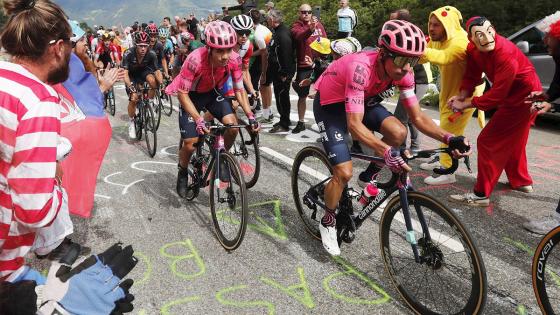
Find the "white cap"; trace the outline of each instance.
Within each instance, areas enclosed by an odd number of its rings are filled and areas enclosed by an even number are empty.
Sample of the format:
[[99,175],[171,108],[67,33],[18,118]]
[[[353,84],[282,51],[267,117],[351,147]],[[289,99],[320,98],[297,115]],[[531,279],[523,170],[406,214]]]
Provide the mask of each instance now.
[[536,25],[537,29],[547,34],[550,30],[550,26],[560,20],[560,11],[556,11],[555,13],[546,17],[542,20]]

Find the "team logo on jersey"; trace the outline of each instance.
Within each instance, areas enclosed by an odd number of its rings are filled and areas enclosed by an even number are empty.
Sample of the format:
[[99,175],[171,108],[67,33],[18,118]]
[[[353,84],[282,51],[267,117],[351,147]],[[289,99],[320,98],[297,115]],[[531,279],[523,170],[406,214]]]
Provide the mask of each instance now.
[[334,135],[335,139],[337,142],[344,141],[344,137],[343,136],[339,131],[335,131]]

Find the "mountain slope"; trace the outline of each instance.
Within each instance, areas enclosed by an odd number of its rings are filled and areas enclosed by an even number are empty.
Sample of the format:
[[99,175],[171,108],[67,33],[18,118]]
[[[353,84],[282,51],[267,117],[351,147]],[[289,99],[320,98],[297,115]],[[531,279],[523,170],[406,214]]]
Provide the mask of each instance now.
[[229,5],[236,5],[236,1],[210,0],[203,1],[179,0],[153,0],[149,1],[141,0],[121,0],[119,1],[109,0],[87,1],[79,0],[53,0],[57,3],[62,6],[71,19],[87,22],[90,26],[97,25],[130,25],[135,21],[146,22],[152,20],[159,23],[165,15],[172,17],[176,15],[185,16],[190,13],[195,13],[197,17],[205,17],[211,10],[220,11],[221,6],[225,3]]

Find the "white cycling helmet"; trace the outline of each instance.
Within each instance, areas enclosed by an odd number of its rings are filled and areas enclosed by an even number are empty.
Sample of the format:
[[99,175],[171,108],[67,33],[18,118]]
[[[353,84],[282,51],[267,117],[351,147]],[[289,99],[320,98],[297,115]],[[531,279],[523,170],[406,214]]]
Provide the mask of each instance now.
[[242,14],[236,16],[231,19],[230,23],[234,29],[234,30],[238,31],[245,30],[251,30],[254,28],[254,24],[251,18],[247,15]]

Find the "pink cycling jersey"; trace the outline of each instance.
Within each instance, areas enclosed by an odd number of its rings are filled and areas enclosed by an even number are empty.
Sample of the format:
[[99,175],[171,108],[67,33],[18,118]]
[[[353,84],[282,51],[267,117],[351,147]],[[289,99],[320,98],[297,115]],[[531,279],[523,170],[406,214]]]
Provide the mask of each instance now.
[[320,104],[325,105],[344,102],[345,104],[346,112],[359,113],[364,112],[364,101],[387,90],[391,85],[395,85],[400,91],[400,101],[407,107],[416,105],[418,102],[414,92],[415,86],[414,77],[412,71],[407,74],[400,81],[393,81],[392,79],[382,80],[378,78],[375,70],[375,66],[378,56],[378,50],[370,50],[347,55],[333,62],[324,72],[320,77],[315,84],[316,90],[320,92]]
[[205,93],[210,91],[215,88],[220,90],[231,75],[234,90],[237,91],[243,90],[243,84],[241,62],[241,58],[238,53],[232,51],[230,57],[228,64],[225,66],[211,66],[208,59],[208,47],[202,47],[191,52],[185,61],[179,74],[166,89],[166,93],[175,95],[178,92],[187,93],[191,91],[201,93]]

